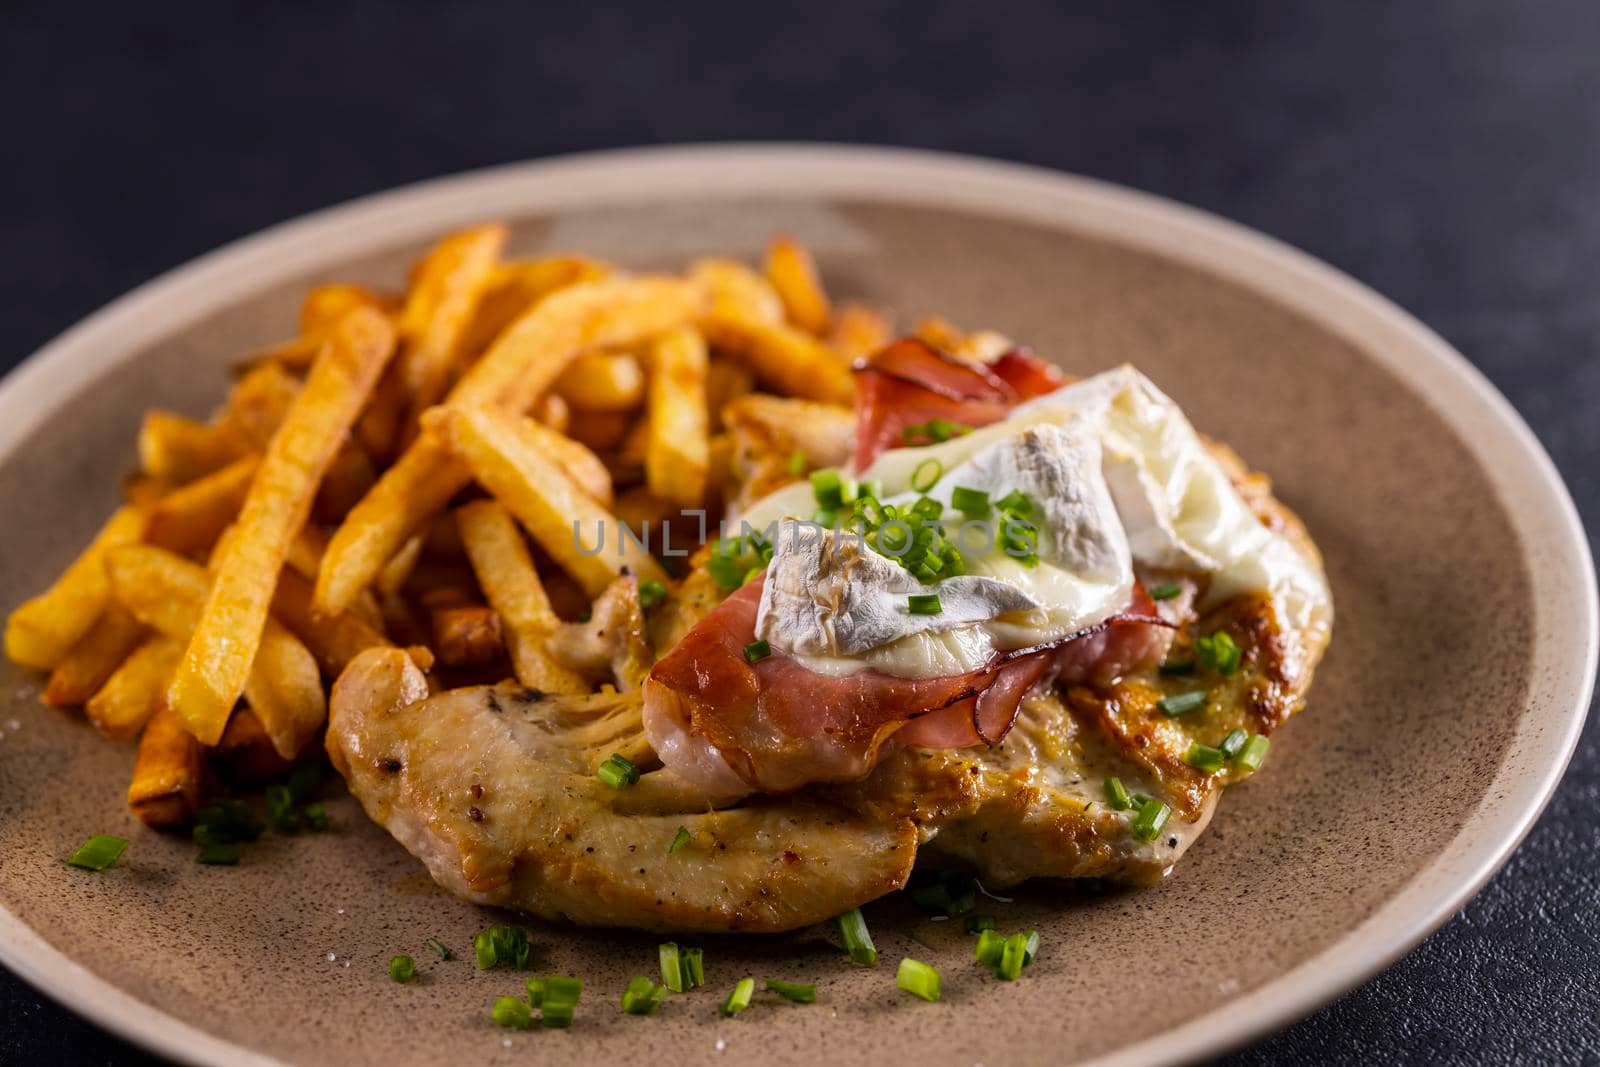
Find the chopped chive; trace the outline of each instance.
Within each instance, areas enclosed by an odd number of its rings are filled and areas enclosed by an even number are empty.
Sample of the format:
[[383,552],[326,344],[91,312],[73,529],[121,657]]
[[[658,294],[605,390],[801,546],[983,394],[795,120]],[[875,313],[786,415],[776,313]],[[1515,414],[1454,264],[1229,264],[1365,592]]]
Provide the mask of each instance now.
[[681,953],[685,989],[695,989],[704,985],[703,949],[699,948],[685,948]]
[[997,920],[991,916],[981,916],[976,915],[965,918],[965,931],[969,934],[978,934],[984,931],[993,931],[997,929]]
[[1031,965],[1037,957],[1041,942],[1041,938],[1037,931],[1028,931],[1022,935],[1024,942],[1024,966]]
[[493,1021],[502,1028],[522,1030],[532,1029],[533,1024],[532,1011],[530,1005],[523,999],[510,996],[502,996],[495,1001],[492,1011]]
[[391,958],[389,965],[389,975],[392,981],[399,983],[410,983],[415,976],[415,962],[412,957],[405,955],[398,955]]
[[974,958],[983,965],[992,969],[998,967],[1003,953],[1005,938],[994,929],[988,929],[981,932],[979,938],[974,947]]
[[1237,757],[1237,763],[1246,770],[1254,771],[1259,768],[1267,752],[1270,743],[1267,737],[1260,735],[1252,735],[1244,744]]
[[1158,708],[1168,717],[1177,717],[1194,711],[1204,706],[1207,700],[1206,690],[1193,690],[1162,697],[1157,702]]
[[745,645],[743,651],[746,661],[753,664],[771,656],[771,650],[769,642],[762,640]]
[[1148,595],[1154,600],[1159,601],[1169,599],[1176,596],[1182,592],[1182,586],[1177,583],[1167,583],[1155,587],[1148,590]]
[[297,833],[300,828],[300,815],[296,810],[293,796],[288,786],[280,783],[266,786],[265,793],[269,819],[277,831],[290,834]]
[[618,753],[614,753],[597,769],[596,776],[611,788],[621,790],[636,783],[641,775],[636,765]]
[[676,833],[671,842],[668,849],[669,854],[674,854],[681,850],[690,842],[691,836],[690,831],[685,827],[680,825],[677,829]]
[[931,457],[924,460],[914,469],[909,483],[911,488],[918,493],[926,493],[936,485],[944,473],[944,466],[939,460]]
[[1242,656],[1241,650],[1228,633],[1221,631],[1195,639],[1194,645],[1197,657],[1202,664],[1222,675],[1227,676],[1236,672],[1240,664]]
[[928,1002],[938,1002],[941,994],[941,981],[939,973],[933,967],[910,958],[903,958],[897,971],[896,980],[897,987]]
[[942,608],[938,594],[917,594],[908,596],[907,607],[909,614],[916,615],[936,615],[942,613]]
[[1112,809],[1118,811],[1127,810],[1131,807],[1132,802],[1126,789],[1118,777],[1108,777],[1104,784],[1104,788],[1108,804]]
[[638,584],[639,598],[641,607],[647,609],[657,606],[665,599],[667,591],[663,583],[654,579],[645,579]]
[[530,980],[527,984],[530,1004],[540,1009],[540,1023],[545,1028],[565,1028],[571,1026],[577,1002],[580,998],[583,986],[582,979],[568,977],[550,977],[543,979]]
[[814,1003],[816,999],[816,985],[767,979],[764,983],[766,989],[786,999],[796,1003]]
[[984,517],[990,513],[990,504],[987,492],[958,485],[951,491],[951,506],[969,517]]
[[997,976],[1006,981],[1016,980],[1020,975],[1026,960],[1026,934],[1014,934],[1007,938],[1002,947],[1001,959],[996,971]]
[[680,993],[685,992],[684,976],[678,945],[672,941],[658,945],[659,966],[663,985],[673,992]]
[[202,846],[196,858],[197,863],[207,865],[223,865],[228,866],[237,865],[241,857],[242,851],[242,846],[236,843],[215,843]]
[[1154,840],[1165,826],[1171,813],[1170,807],[1158,800],[1149,797],[1141,805],[1131,827],[1133,835],[1140,840],[1148,842]]
[[861,912],[859,908],[855,908],[836,919],[845,950],[858,966],[875,967],[877,956],[876,950]]
[[1234,728],[1220,743],[1218,747],[1224,756],[1230,759],[1235,758],[1244,747],[1249,736],[1243,728]]
[[1206,773],[1214,773],[1222,768],[1225,760],[1225,754],[1219,749],[1192,741],[1183,758],[1187,764]]
[[548,1004],[540,1009],[540,1023],[543,1028],[567,1028],[571,1026],[575,1012],[575,1003],[560,1002]]
[[429,938],[425,944],[436,953],[441,961],[447,961],[453,958],[453,952],[437,938]]
[[721,1014],[730,1017],[744,1011],[749,1005],[755,989],[755,981],[753,977],[747,977],[740,980],[720,1007]]
[[630,980],[621,998],[621,1008],[626,1013],[636,1015],[650,1015],[656,1011],[665,998],[667,989],[653,982],[647,977],[639,976]]
[[315,763],[306,763],[296,768],[290,775],[287,781],[287,787],[295,803],[303,804],[315,799],[320,789],[323,777],[322,767]]
[[815,500],[820,507],[828,509],[837,509],[844,503],[843,492],[843,481],[839,472],[833,468],[811,472],[810,479]]
[[1159,672],[1164,675],[1188,674],[1194,670],[1195,662],[1193,658],[1178,660],[1170,660],[1162,663],[1159,668]]
[[526,969],[531,950],[526,932],[520,929],[498,925],[493,925],[479,932],[474,939],[474,952],[478,968],[486,970],[498,967]]
[[788,470],[791,475],[798,477],[805,473],[805,469],[807,464],[807,458],[804,450],[796,450],[790,456],[788,462]]
[[114,865],[130,844],[129,840],[109,835],[92,835],[65,860],[69,865],[88,870],[102,871]]
[[315,832],[323,832],[329,828],[330,822],[324,806],[320,801],[306,804],[301,813],[307,825]]
[[265,824],[253,814],[249,806],[236,799],[229,798],[214,801],[198,812],[192,835],[196,843],[203,845],[251,842],[259,838],[265,829]]

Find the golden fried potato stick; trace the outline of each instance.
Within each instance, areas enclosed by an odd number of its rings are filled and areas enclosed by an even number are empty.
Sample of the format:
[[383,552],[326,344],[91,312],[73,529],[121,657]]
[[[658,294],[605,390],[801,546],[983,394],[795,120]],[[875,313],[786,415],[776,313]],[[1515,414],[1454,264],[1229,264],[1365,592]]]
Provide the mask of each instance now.
[[252,453],[167,494],[151,509],[144,537],[145,542],[186,555],[208,549],[237,516],[260,462],[260,455]]
[[399,301],[361,285],[348,283],[329,283],[313,287],[303,300],[299,316],[300,334],[294,338],[253,352],[247,358],[242,369],[248,370],[269,362],[293,372],[302,372],[309,369],[333,325],[348,312],[357,307],[370,307],[388,314],[397,310]]
[[597,595],[619,574],[627,571],[641,579],[664,580],[665,574],[650,554],[625,535],[618,520],[579,487],[560,464],[543,453],[525,428],[536,424],[491,408],[470,408],[448,405],[426,412],[423,423],[469,466],[474,478],[522,523],[545,551],[579,581],[590,595]]
[[332,524],[340,522],[377,481],[377,472],[370,458],[360,444],[351,439],[341,448],[325,473],[313,508],[317,521]]
[[[697,289],[681,279],[648,276],[582,283],[553,292],[503,331],[489,351],[473,365],[450,394],[449,402],[474,406],[491,404],[522,413],[550,388],[573,357],[589,347],[634,345],[654,334],[692,321],[702,303]],[[336,613],[347,608],[412,534],[447,505],[450,499],[472,479],[468,468],[424,433],[391,466],[335,533],[318,577],[314,606],[318,612]]]
[[813,336],[788,325],[765,323],[737,312],[712,310],[699,320],[701,331],[713,346],[739,358],[749,366],[761,382],[779,393],[809,399],[848,405],[853,403],[854,387],[848,370],[829,347]]
[[831,316],[831,304],[823,288],[813,259],[808,250],[792,236],[780,233],[768,244],[765,262],[765,274],[780,296],[788,319],[792,324],[816,336],[827,333]]
[[565,434],[569,427],[572,415],[570,407],[562,397],[554,393],[550,393],[539,399],[534,406],[532,414],[535,420],[559,433]]
[[335,678],[355,655],[370,647],[392,647],[392,643],[379,631],[351,611],[329,616],[313,614],[311,610],[312,584],[293,569],[285,568],[280,574],[271,605],[272,614],[302,641],[316,659],[326,677]]
[[393,363],[380,378],[366,407],[355,426],[354,435],[361,448],[380,465],[395,456],[403,438],[410,404],[410,397],[399,366]]
[[783,323],[785,316],[784,301],[769,280],[745,264],[736,260],[717,257],[710,257],[693,261],[687,276],[706,293],[710,309],[731,312],[768,323]]
[[693,328],[684,328],[660,335],[650,345],[649,426],[645,463],[647,484],[654,495],[689,508],[704,502],[708,462],[708,422],[706,396],[708,359],[705,341]]
[[146,413],[139,432],[137,445],[142,469],[145,473],[175,484],[188,482],[218,469],[252,451],[252,443],[231,427],[207,424],[170,412],[153,409]]
[[639,407],[645,396],[645,375],[637,359],[629,353],[589,352],[576,356],[557,381],[555,391],[573,407],[595,412],[629,412]]
[[516,677],[523,685],[546,692],[579,694],[590,689],[584,679],[553,661],[545,651],[544,642],[560,623],[542,585],[526,545],[509,512],[495,500],[479,500],[456,509],[455,517],[466,552],[485,596],[504,624],[506,642]]
[[585,448],[597,453],[611,453],[625,446],[630,428],[636,422],[631,414],[618,412],[592,412],[575,409],[570,424],[565,432],[570,439]]
[[729,403],[754,391],[755,383],[753,372],[745,365],[726,358],[713,358],[708,365],[706,395],[709,432],[715,433],[724,428],[723,411]]
[[184,651],[184,643],[159,633],[145,639],[117,668],[85,705],[86,715],[106,738],[116,740],[131,740],[139,734],[156,710]]
[[401,318],[402,349],[397,364],[410,401],[408,422],[443,397],[480,300],[507,239],[507,227],[498,223],[473,227],[445,236],[420,263]]
[[19,665],[47,670],[54,669],[97,620],[112,596],[104,565],[107,552],[118,546],[136,543],[140,539],[146,520],[141,510],[126,505],[115,512],[84,551],[67,568],[49,589],[18,606],[7,619],[4,640],[7,656]]
[[893,339],[891,318],[886,312],[863,304],[851,302],[841,306],[834,316],[827,342],[846,364],[850,365],[875,353],[884,347]]
[[263,449],[286,415],[300,388],[300,381],[276,363],[271,361],[261,363],[247,371],[233,386],[216,424],[251,442],[255,449]]
[[258,717],[247,708],[239,708],[234,712],[215,751],[216,756],[225,764],[225,779],[232,783],[263,783],[282,778],[293,765],[277,753]]
[[128,794],[128,805],[133,814],[150,827],[160,829],[180,828],[191,821],[199,805],[203,767],[203,747],[187,730],[181,718],[163,705],[152,716],[142,733]]
[[[273,593],[294,536],[306,523],[320,480],[394,350],[394,332],[384,315],[360,307],[347,315],[332,331],[305,384],[264,455],[239,514],[235,532],[214,556],[211,587],[185,656],[168,689],[166,701],[199,740],[210,746],[217,742],[258,658],[267,660],[268,679],[275,684],[279,675],[269,669],[284,654],[280,643],[259,644]],[[288,733],[273,738],[286,758],[295,752],[282,747],[300,739]],[[269,732],[274,734],[272,717],[257,707]]]
[[505,650],[500,616],[491,608],[478,603],[430,609],[430,617],[438,663],[450,667],[468,667],[483,666],[499,659]]
[[146,628],[116,602],[108,604],[95,624],[52,671],[43,694],[43,702],[56,707],[73,707],[82,705],[99,689],[144,637]]
[[[316,735],[326,716],[325,694],[315,658],[295,636],[269,616],[260,632],[259,645],[243,690],[244,697],[262,721],[279,753],[288,759],[297,755]],[[106,565],[116,599],[144,624],[185,645],[189,646],[212,580],[204,568],[163,549],[142,545],[121,546],[107,555]]]
[[461,348],[462,353],[474,356],[486,350],[506,327],[552,292],[578,283],[603,279],[613,273],[613,268],[602,261],[580,256],[563,255],[524,261],[501,262],[494,268]]

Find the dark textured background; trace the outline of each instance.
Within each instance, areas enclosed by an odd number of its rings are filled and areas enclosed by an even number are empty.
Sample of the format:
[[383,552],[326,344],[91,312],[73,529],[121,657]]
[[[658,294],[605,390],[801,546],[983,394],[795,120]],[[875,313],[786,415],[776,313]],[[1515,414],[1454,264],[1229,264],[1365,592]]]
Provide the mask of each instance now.
[[[472,3],[0,5],[0,370],[122,291],[221,243],[314,208],[408,181],[484,165],[592,148],[693,140],[806,139],[904,144],[985,154],[1072,170],[1170,196],[1257,227],[1326,259],[1393,298],[1452,341],[1508,395],[1552,452],[1590,529],[1600,529],[1600,107],[1600,6],[1589,0],[1559,2],[1144,4],[937,5],[857,1],[832,9],[754,4],[619,7]],[[1237,1063],[1600,1062],[1600,726],[1591,722],[1568,776],[1525,845],[1464,912],[1371,984],[1237,1057]],[[137,1062],[144,1057],[50,1003],[0,969],[0,1063]]]

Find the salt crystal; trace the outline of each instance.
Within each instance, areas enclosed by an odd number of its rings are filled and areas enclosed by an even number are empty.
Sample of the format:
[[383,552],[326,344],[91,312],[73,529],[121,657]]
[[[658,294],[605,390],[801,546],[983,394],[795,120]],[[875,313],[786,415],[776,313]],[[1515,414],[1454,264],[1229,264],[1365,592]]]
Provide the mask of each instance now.
[[336,961],[337,957],[334,952],[328,953],[326,958],[330,962]]
[[345,909],[343,908],[336,909],[336,914],[341,915],[345,915]]
[[503,1038],[501,1043],[503,1048],[511,1048],[513,1043],[511,1038],[507,1037],[508,1038]]
[[350,961],[346,960],[343,964],[344,968],[349,968],[350,966]]
[[715,1042],[714,1047],[716,1051],[720,1052],[725,1050],[727,1046],[726,1040],[719,1038]]
[[19,720],[15,718],[11,718],[6,721],[6,727],[10,730],[14,732],[20,729],[21,724]]

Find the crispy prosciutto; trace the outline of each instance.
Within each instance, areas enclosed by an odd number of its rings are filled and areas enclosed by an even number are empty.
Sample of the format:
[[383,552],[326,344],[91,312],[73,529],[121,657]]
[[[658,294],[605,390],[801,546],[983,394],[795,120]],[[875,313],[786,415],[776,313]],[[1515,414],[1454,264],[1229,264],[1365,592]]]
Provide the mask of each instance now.
[[883,451],[903,445],[905,430],[939,419],[974,428],[1001,421],[1018,403],[1060,388],[1066,381],[1057,369],[1023,349],[1012,350],[988,366],[948,355],[915,337],[898,340],[856,365],[854,372],[857,390],[857,434],[854,461],[857,471],[865,470]]

